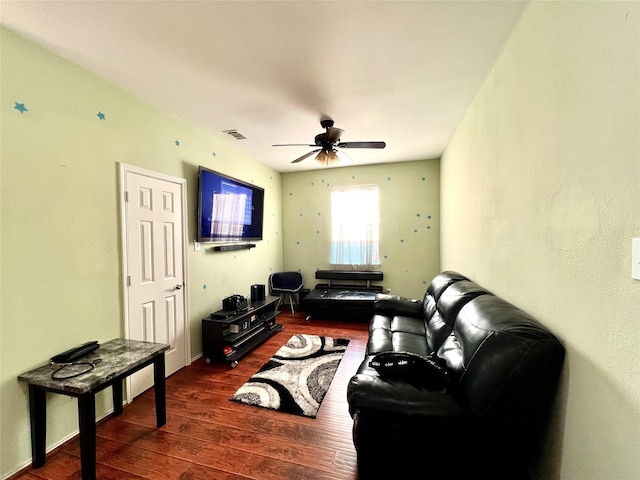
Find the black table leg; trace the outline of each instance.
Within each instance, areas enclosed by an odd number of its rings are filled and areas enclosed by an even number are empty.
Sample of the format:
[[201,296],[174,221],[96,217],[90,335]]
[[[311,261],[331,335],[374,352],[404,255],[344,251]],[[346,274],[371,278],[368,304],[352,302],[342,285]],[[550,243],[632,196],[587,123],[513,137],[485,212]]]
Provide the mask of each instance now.
[[112,393],[114,413],[113,414],[114,416],[118,416],[122,414],[123,410],[123,380],[116,380],[112,386]]
[[165,357],[164,353],[155,356],[154,363],[154,391],[156,411],[157,426],[158,428],[162,426],[166,423],[166,398],[165,375]]
[[32,457],[32,465],[35,469],[45,464],[46,458],[45,444],[46,442],[46,406],[45,391],[38,388],[30,383],[29,388],[29,402],[30,414]]
[[82,480],[96,480],[96,438],[95,403],[95,395],[91,392],[78,397],[79,428],[81,460]]

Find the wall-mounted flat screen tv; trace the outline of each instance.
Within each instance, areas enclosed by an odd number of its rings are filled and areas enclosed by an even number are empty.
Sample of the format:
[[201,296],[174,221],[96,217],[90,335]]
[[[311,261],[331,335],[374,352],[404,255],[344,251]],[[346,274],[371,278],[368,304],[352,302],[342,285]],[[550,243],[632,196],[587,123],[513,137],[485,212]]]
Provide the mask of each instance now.
[[198,211],[197,215],[198,227],[197,238],[199,242],[226,242],[263,240],[264,189],[257,186],[199,166]]

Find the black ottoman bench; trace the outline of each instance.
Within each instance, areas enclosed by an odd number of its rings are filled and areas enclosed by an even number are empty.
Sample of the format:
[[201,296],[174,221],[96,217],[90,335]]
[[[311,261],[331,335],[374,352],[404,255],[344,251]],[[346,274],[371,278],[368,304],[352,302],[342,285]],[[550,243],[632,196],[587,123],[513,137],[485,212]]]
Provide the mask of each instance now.
[[307,314],[307,318],[316,317],[331,319],[362,320],[369,321],[374,311],[374,302],[377,294],[383,291],[382,286],[375,286],[370,283],[383,280],[383,273],[378,271],[371,272],[367,271],[317,270],[315,274],[316,279],[328,280],[327,284],[320,284],[303,298],[301,304],[301,309]]

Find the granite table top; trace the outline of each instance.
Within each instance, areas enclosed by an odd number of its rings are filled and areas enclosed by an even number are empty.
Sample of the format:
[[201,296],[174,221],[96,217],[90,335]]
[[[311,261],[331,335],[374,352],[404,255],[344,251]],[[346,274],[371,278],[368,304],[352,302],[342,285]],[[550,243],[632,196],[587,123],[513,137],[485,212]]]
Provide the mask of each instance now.
[[[87,373],[69,379],[53,379],[52,375],[61,365],[49,364],[25,373],[19,376],[17,380],[52,391],[73,396],[82,395],[104,385],[111,380],[154,358],[158,354],[167,350],[171,347],[166,344],[117,338],[104,343],[96,350],[81,358],[77,362],[91,363],[96,362],[95,368]],[[95,361],[100,358],[99,364]]]

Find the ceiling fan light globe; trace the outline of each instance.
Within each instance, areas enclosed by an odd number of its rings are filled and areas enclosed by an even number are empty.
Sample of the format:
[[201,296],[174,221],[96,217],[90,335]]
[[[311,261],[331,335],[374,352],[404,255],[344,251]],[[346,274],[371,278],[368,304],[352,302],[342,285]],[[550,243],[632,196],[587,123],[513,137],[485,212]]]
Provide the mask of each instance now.
[[322,164],[326,166],[339,162],[340,160],[339,158],[333,150],[328,152],[324,150],[319,152],[315,159],[317,161]]

